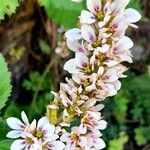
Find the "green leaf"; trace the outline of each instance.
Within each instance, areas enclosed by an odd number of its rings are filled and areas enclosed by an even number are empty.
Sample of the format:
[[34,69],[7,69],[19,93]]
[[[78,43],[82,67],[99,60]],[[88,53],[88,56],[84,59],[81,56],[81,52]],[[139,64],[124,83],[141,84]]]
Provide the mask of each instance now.
[[4,19],[4,15],[6,14],[10,16],[14,13],[16,12],[16,8],[20,5],[19,4],[18,0],[0,0],[0,20],[3,20]]
[[7,64],[4,59],[4,58],[0,53],[0,82],[1,80],[0,85],[0,110],[4,107],[6,102],[8,99],[8,98],[10,95],[12,87],[11,85],[10,72],[8,70]]
[[115,139],[109,141],[109,145],[108,150],[123,150],[124,146],[124,145],[128,140],[128,136],[126,135],[122,132],[122,134],[121,132],[119,138]]
[[1,141],[0,142],[0,150],[10,150],[11,143],[14,141],[10,140],[3,140]]
[[150,127],[138,127],[140,128],[136,128],[135,131],[135,139],[138,145],[143,145],[147,143],[150,139]]
[[51,50],[50,46],[46,43],[47,42],[41,39],[39,39],[39,46],[41,50],[43,53],[48,55],[49,53],[50,55]]
[[141,11],[141,7],[139,1],[140,0],[131,0],[127,7],[135,9],[138,11]]
[[78,21],[78,17],[80,14],[81,10],[85,9],[84,8],[84,3],[79,4],[71,2],[71,0],[42,0],[44,1],[40,1],[40,5],[42,2],[45,7],[45,9],[49,17],[55,22],[59,25],[63,25],[65,27],[72,28],[70,27],[75,27]]

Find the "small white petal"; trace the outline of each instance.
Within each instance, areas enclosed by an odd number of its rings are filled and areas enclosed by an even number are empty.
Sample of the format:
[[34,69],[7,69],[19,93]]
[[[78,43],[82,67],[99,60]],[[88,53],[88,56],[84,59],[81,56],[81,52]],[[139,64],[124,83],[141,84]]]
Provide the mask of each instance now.
[[119,51],[128,50],[134,46],[132,45],[134,45],[132,40],[128,37],[127,36],[123,36],[116,44],[116,45],[119,49]]
[[88,55],[86,55],[83,53],[76,53],[75,59],[76,61],[76,66],[80,68],[84,68],[83,69],[88,65],[89,65],[89,60],[87,56]]
[[28,119],[24,111],[22,111],[21,114],[22,119],[25,124],[28,125],[29,123]]
[[9,132],[8,132],[6,136],[6,137],[11,138],[16,138],[20,137],[22,132],[17,130],[13,130]]
[[93,145],[95,148],[102,149],[106,147],[106,145],[104,141],[100,138],[98,138],[94,140],[96,142],[92,143],[95,145]]
[[26,144],[25,140],[15,140],[12,144],[10,148],[10,150],[22,150],[26,145]]
[[100,12],[102,6],[101,5],[101,1],[99,0],[88,0],[86,1],[87,7],[92,13],[97,14],[99,12]]
[[66,32],[65,35],[68,40],[73,43],[75,41],[81,39],[81,33],[80,29],[76,28],[72,29],[71,29]]
[[129,8],[125,10],[125,13],[126,21],[130,23],[134,23],[138,22],[141,18],[141,15],[135,10],[131,8]]
[[76,73],[77,70],[75,62],[75,59],[71,59],[67,61],[64,65],[64,70],[68,71],[70,73]]
[[96,20],[94,15],[88,11],[84,10],[81,12],[80,18],[79,16],[80,20],[80,22],[90,24],[94,23]]
[[90,43],[91,42],[95,40],[96,38],[95,32],[93,28],[89,25],[83,25],[81,28],[81,34],[83,38],[84,39],[88,42]]
[[60,138],[61,141],[65,142],[69,140],[69,135],[71,134],[67,133],[64,133]]
[[65,146],[65,144],[63,142],[59,141],[55,141],[51,144],[53,144],[53,148],[52,146],[51,150],[63,150]]
[[68,40],[67,41],[67,45],[69,49],[77,53],[78,52],[84,52],[84,48],[85,49],[82,44],[81,44],[77,41],[76,41],[72,43]]
[[100,130],[104,130],[107,126],[107,122],[104,120],[100,120],[98,123],[98,129]]
[[7,118],[6,121],[9,127],[13,129],[24,130],[25,125],[17,118],[13,117],[9,117],[11,118]]

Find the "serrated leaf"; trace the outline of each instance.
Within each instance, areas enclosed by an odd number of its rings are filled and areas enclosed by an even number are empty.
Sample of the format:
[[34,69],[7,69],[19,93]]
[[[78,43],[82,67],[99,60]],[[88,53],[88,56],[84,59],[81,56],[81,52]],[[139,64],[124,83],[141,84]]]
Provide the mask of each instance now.
[[6,102],[8,99],[8,98],[10,95],[12,87],[11,85],[10,72],[8,70],[7,64],[4,59],[4,58],[0,53],[0,82],[1,80],[0,85],[0,110],[4,107]]
[[[81,10],[85,9],[84,8],[84,3],[79,4],[71,2],[71,0],[45,0],[41,1],[40,0],[40,4],[46,6],[45,7],[45,9],[49,17],[55,22],[59,25],[63,25],[65,27],[72,28],[70,27],[75,27],[78,21],[78,17],[80,14]],[[42,4],[41,3],[42,2]]]

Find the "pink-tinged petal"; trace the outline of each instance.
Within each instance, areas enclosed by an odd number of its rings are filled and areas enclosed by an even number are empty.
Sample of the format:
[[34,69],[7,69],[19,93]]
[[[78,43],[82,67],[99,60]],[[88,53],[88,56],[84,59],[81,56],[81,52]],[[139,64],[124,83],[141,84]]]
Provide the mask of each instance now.
[[76,53],[75,58],[76,62],[76,66],[80,68],[84,68],[83,69],[88,65],[89,65],[89,60],[87,56],[88,55],[86,55],[83,53]]
[[81,147],[85,147],[85,150],[89,150],[87,148],[88,142],[86,137],[82,136],[81,135],[79,144]]
[[85,50],[85,49],[82,44],[81,44],[77,41],[76,41],[72,43],[71,44],[69,40],[67,40],[67,45],[69,49],[77,53],[78,52],[84,52]]
[[116,55],[116,59],[121,62],[126,62],[133,63],[132,57],[128,54],[122,53]]
[[91,24],[95,22],[96,20],[94,15],[90,12],[89,11],[83,10],[81,13],[80,17],[78,18],[80,18],[80,22],[83,23]]
[[98,130],[94,130],[92,133],[92,134],[94,138],[98,138],[102,136],[102,133]]
[[119,62],[114,60],[108,60],[103,63],[109,67],[112,67],[117,65]]
[[36,129],[36,120],[34,119],[30,125],[30,130],[33,131]]
[[101,6],[102,8],[101,4],[102,6],[101,1],[102,0],[87,0],[86,3],[87,7],[92,13],[96,14],[101,11]]
[[127,5],[128,5],[131,0],[123,0],[119,1],[121,0],[116,0],[111,4],[116,8],[114,9],[118,8],[117,11],[119,8],[119,12],[124,10]]
[[65,35],[68,40],[73,43],[74,42],[77,40],[81,39],[81,33],[80,29],[76,28],[72,29],[71,29],[66,32]]
[[121,86],[121,82],[118,80],[112,83],[117,91],[120,90]]
[[86,134],[87,132],[87,126],[83,124],[80,124],[79,128],[79,132],[82,134]]
[[12,144],[10,148],[10,150],[20,150],[25,149],[23,148],[27,145],[26,144],[25,140],[15,140]]
[[63,150],[65,146],[65,144],[63,142],[59,141],[55,141],[52,143],[53,147],[49,149],[53,150]]
[[17,138],[21,136],[21,131],[15,130],[11,130],[13,131],[8,132],[6,136],[6,137],[11,138]]
[[49,123],[45,123],[47,124],[43,127],[43,131],[48,132],[44,134],[46,134],[46,136],[53,137],[54,139],[55,126]]
[[112,82],[117,80],[118,78],[117,74],[117,70],[115,69],[109,69],[103,76],[103,77],[106,83],[107,82]]
[[89,109],[95,111],[100,111],[106,106],[102,104],[99,104],[93,107],[91,108],[93,109]]
[[100,66],[98,70],[98,76],[102,76],[104,72],[104,67],[102,66]]
[[42,117],[38,122],[37,127],[37,129],[42,129],[45,125],[49,123],[47,118],[46,117]]
[[134,46],[132,45],[134,45],[132,40],[128,37],[127,36],[123,36],[116,44],[116,46],[118,49],[118,51],[121,51],[128,50]]
[[25,126],[19,119],[14,117],[11,117],[6,120],[6,121],[9,127],[13,129],[15,129],[18,130],[16,129],[20,130],[24,130]]
[[97,50],[98,51],[102,53],[105,53],[109,50],[110,46],[111,45],[105,44],[101,47],[96,48]]
[[130,23],[134,23],[138,22],[141,18],[141,15],[135,10],[131,8],[129,8],[125,10],[125,17],[127,22]]
[[99,112],[94,112],[90,111],[89,114],[97,120],[99,120],[101,117],[101,113]]
[[60,138],[61,141],[63,142],[67,142],[69,140],[70,134],[68,133],[64,133]]
[[104,120],[100,120],[98,123],[98,129],[100,130],[104,130],[107,126],[107,122]]
[[24,111],[22,111],[21,114],[22,119],[25,124],[28,125],[29,125],[29,122],[27,117]]
[[65,150],[75,150],[76,145],[74,141],[73,143],[70,143],[66,145]]
[[109,96],[113,96],[117,94],[117,91],[114,86],[110,84],[106,84],[106,87],[109,93]]
[[94,140],[93,146],[98,149],[101,150],[99,149],[104,149],[106,146],[105,142],[100,138],[98,138]]
[[75,62],[77,60],[73,59],[71,59],[67,61],[64,65],[64,70],[68,71],[70,73],[76,73],[77,70]]
[[111,2],[109,1],[107,1],[103,9],[104,13],[107,15],[111,14],[114,9],[112,9],[111,4]]
[[95,40],[96,38],[95,32],[93,28],[91,26],[87,25],[83,25],[81,28],[81,34],[83,38],[84,39],[88,42],[90,43],[91,42]]

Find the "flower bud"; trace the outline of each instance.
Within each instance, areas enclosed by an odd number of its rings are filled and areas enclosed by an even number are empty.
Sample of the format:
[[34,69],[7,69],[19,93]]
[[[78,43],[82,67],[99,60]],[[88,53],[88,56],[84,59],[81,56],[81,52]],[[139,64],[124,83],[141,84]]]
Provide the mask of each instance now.
[[55,125],[57,124],[59,119],[58,118],[58,111],[59,107],[57,105],[53,104],[52,105],[48,105],[47,107],[47,111],[46,114],[48,118],[49,122]]

